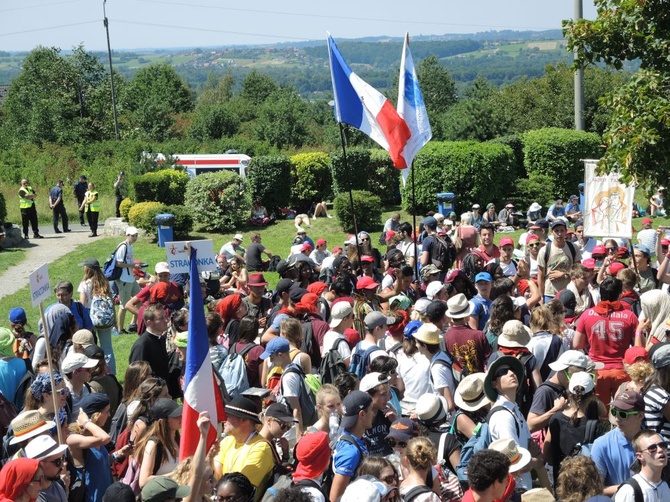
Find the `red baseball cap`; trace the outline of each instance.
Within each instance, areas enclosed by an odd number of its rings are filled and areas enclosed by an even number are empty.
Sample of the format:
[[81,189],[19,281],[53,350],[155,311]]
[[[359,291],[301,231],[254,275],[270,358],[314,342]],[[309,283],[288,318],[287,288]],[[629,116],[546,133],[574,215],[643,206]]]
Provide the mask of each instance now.
[[501,240],[499,244],[499,248],[500,246],[501,248],[507,245],[509,245],[514,246],[514,242],[512,238],[506,237],[502,239]]
[[368,276],[364,276],[359,278],[356,284],[356,289],[375,289],[379,287],[379,283],[376,283],[373,278]]
[[617,276],[618,272],[626,268],[626,267],[623,263],[616,261],[612,263],[611,263],[608,268],[608,272],[613,276]]
[[653,220],[652,220],[649,218],[644,218],[641,223],[643,224],[641,225],[649,224],[653,224]]
[[327,244],[327,241],[324,239],[321,238],[316,241],[316,245],[317,247],[320,246]]
[[304,243],[301,248],[301,251],[310,251],[312,250],[312,246],[308,243]]
[[360,259],[361,262],[370,263],[374,263],[374,257],[370,255],[362,255]]
[[640,360],[647,362],[649,361],[649,355],[647,351],[644,347],[638,346],[634,346],[629,348],[625,351],[624,358],[624,362],[629,365],[631,365]]
[[605,256],[607,253],[607,251],[604,245],[597,245],[593,248],[592,255],[600,255]]
[[588,269],[590,270],[594,270],[596,268],[595,259],[593,258],[587,258],[582,261],[582,265]]
[[540,237],[536,234],[528,234],[526,238],[526,245],[530,244],[532,242],[541,240],[540,239]]

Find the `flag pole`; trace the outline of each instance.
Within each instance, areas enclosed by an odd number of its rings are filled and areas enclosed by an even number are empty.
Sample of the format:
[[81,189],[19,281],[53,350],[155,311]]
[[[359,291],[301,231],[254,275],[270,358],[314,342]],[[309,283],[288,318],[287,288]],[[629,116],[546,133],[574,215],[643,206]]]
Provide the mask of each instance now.
[[346,175],[348,191],[354,226],[354,232],[357,252],[360,260],[360,255],[361,251],[358,236],[358,230],[356,217],[353,196],[351,184],[346,147],[347,143],[345,126],[342,122],[338,122],[340,131],[341,144],[343,153],[343,157],[344,171]]
[[415,276],[420,285],[419,272],[419,261],[417,240],[418,238],[418,234],[416,226],[416,206],[415,183],[415,178],[413,166],[413,161],[411,167],[410,165],[412,200],[412,218],[413,242],[415,257]]

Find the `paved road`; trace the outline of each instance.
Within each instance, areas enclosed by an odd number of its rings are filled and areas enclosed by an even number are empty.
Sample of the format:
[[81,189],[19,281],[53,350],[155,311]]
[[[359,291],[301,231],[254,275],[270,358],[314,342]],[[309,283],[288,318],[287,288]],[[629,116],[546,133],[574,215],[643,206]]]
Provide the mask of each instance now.
[[[91,242],[92,238],[88,238],[89,231],[88,227],[82,227],[76,220],[71,228],[72,232],[67,233],[55,234],[50,226],[41,225],[40,232],[45,239],[31,239],[23,242],[23,247],[28,249],[26,258],[19,264],[6,270],[0,277],[0,283],[2,287],[0,291],[0,298],[14,294],[29,283],[29,274],[43,264],[54,260],[71,252],[81,245]],[[98,235],[103,235],[104,227],[99,225]]]

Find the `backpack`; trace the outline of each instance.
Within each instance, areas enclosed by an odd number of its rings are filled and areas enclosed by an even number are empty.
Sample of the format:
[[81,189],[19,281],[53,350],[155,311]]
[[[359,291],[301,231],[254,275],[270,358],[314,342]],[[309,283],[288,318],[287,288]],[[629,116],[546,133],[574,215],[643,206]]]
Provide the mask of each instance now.
[[[265,384],[265,388],[266,388],[272,391],[272,395],[277,396],[280,389],[279,385],[284,369],[280,366],[274,366],[269,370]],[[289,353],[290,358],[291,362],[299,353],[301,353],[300,349],[292,349]],[[274,399],[269,399],[268,401],[269,405]]]
[[267,271],[270,272],[276,272],[276,268],[277,264],[281,261],[281,257],[277,255],[273,255],[271,259],[269,261],[267,267]]
[[634,299],[629,297],[624,297],[619,300],[629,305],[631,310],[635,315],[639,317],[641,312],[641,303],[639,298]]
[[447,352],[442,351],[438,353],[436,358],[431,361],[429,368],[429,374],[431,385],[434,385],[434,382],[432,374],[432,368],[436,365],[442,365],[447,367],[449,371],[453,374],[453,363],[449,356]]
[[300,350],[310,356],[311,362],[313,367],[318,367],[321,362],[320,348],[315,336],[313,326],[313,318],[308,317],[301,322],[303,335]]
[[595,419],[589,419],[587,422],[583,440],[575,445],[573,449],[568,456],[576,456],[580,455],[590,457],[593,444],[595,440],[599,423],[599,420]]
[[120,279],[122,272],[122,268],[118,267],[117,264],[116,254],[118,250],[121,246],[126,245],[126,254],[124,254],[124,262],[127,255],[127,245],[125,241],[118,245],[114,251],[110,254],[108,258],[104,263],[102,268],[103,274],[108,281],[112,281]]
[[109,328],[115,325],[115,315],[114,302],[112,298],[106,296],[94,295],[91,302],[90,312],[89,314],[94,327],[97,328]]
[[442,237],[434,234],[432,235],[433,243],[431,249],[431,263],[437,267],[440,271],[446,271],[450,269],[456,257],[456,249],[451,239],[447,234]]
[[[0,437],[4,438],[8,432],[10,428],[11,421],[17,416],[17,411],[13,404],[0,392]],[[3,441],[3,444],[8,444],[8,442]]]
[[[296,373],[299,375],[300,389],[298,397],[299,403],[301,410],[303,426],[305,428],[314,424],[318,419],[318,413],[316,407],[316,401],[314,393],[310,390],[305,382],[306,375],[301,367],[296,364],[290,363],[284,370],[282,376],[291,373]],[[288,407],[292,413],[291,405],[286,401],[287,408]],[[283,383],[283,377],[280,382],[280,390]],[[284,394],[282,389],[282,391],[282,397]]]
[[359,381],[367,374],[370,361],[370,355],[374,352],[382,349],[376,345],[374,345],[364,350],[361,349],[361,343],[359,341],[351,355],[351,359],[349,371],[358,377]]
[[[120,403],[113,417],[111,422],[109,434],[111,439],[111,444],[117,445],[118,439],[123,432],[127,427],[128,417],[127,412],[127,408],[125,403]],[[115,446],[115,450],[119,448],[119,446]]]
[[644,496],[641,488],[637,480],[631,477],[631,478],[622,483],[616,491],[620,490],[622,486],[626,485],[630,485],[633,489],[634,493],[634,502],[644,502]]
[[245,391],[250,387],[247,374],[247,370],[244,358],[247,353],[257,344],[249,343],[243,347],[239,353],[235,351],[236,343],[230,347],[230,351],[228,355],[221,366],[219,374],[225,382],[225,386],[231,398],[239,397]]
[[346,339],[340,338],[335,343],[331,349],[322,357],[321,364],[319,368],[319,376],[320,374],[322,385],[327,383],[332,384],[338,375],[347,371],[345,362],[338,350],[340,343],[347,343]]
[[427,486],[423,485],[418,485],[420,486],[415,486],[410,489],[406,494],[402,496],[402,502],[411,502],[417,497],[424,494],[432,493],[434,491]]
[[475,433],[470,438],[461,449],[461,454],[459,463],[456,468],[456,473],[461,481],[467,481],[467,465],[472,456],[477,452],[488,448],[492,441],[489,428],[489,422],[493,414],[501,410],[505,410],[513,416],[517,434],[517,437],[520,433],[519,425],[513,412],[504,406],[495,406],[489,412],[485,420],[478,425],[475,429]]
[[390,354],[397,354],[398,351],[402,348],[403,344],[403,342],[397,342],[394,344],[389,348],[386,347],[386,338],[383,338],[379,341],[378,345],[380,348]]
[[[545,247],[544,258],[545,263],[545,267],[548,265],[552,243],[551,241],[548,241]],[[575,263],[576,255],[576,251],[573,243],[566,240],[566,243],[571,253],[573,265]]]

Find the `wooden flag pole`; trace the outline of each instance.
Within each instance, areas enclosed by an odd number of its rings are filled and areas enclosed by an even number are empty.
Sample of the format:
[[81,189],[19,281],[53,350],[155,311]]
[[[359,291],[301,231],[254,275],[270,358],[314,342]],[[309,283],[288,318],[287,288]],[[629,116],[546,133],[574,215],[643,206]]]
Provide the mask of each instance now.
[[40,315],[42,322],[44,333],[47,359],[49,371],[51,390],[51,396],[55,414],[54,419],[57,429],[58,441],[61,445],[65,444],[60,420],[57,393],[55,387],[54,370],[50,340],[49,326],[46,321],[43,305],[43,302],[39,302],[39,307]]

